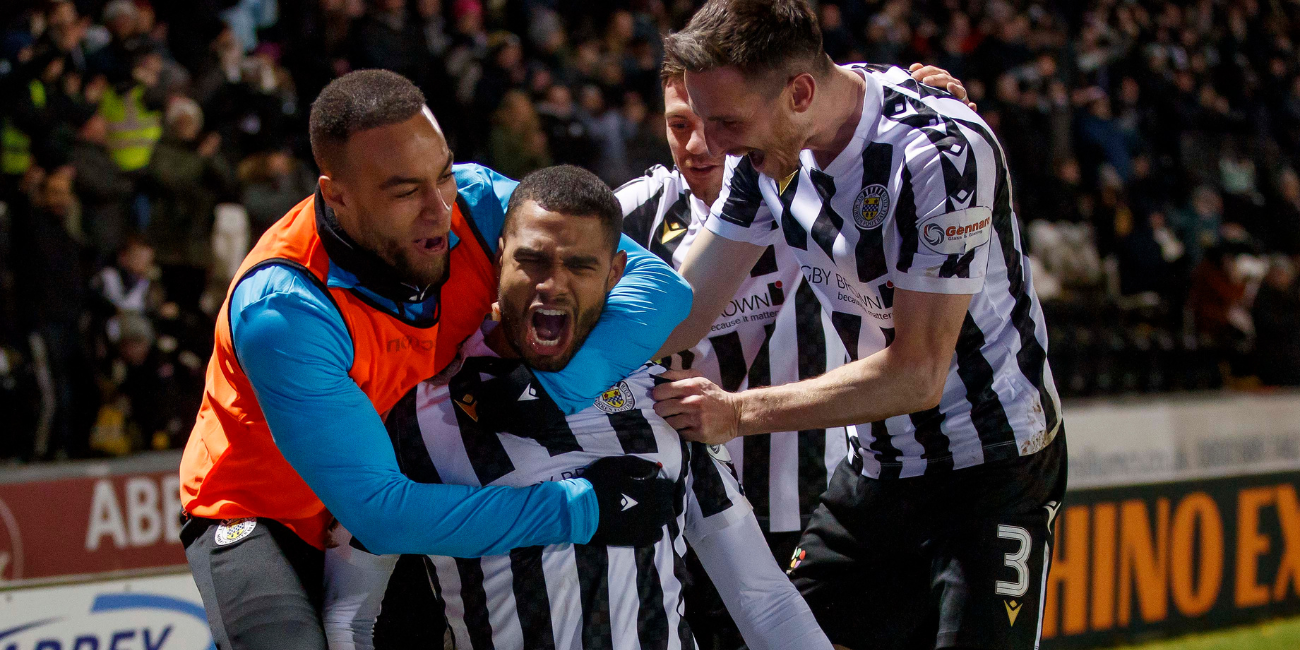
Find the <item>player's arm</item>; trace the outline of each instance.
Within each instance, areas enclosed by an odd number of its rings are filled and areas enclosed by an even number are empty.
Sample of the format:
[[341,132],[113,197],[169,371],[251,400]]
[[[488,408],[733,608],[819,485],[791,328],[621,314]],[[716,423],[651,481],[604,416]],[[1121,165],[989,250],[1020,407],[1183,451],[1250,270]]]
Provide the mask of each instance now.
[[759,190],[759,174],[746,157],[729,157],[720,195],[712,207],[710,217],[690,247],[679,271],[694,291],[694,301],[689,315],[672,333],[657,354],[656,358],[673,354],[692,347],[707,335],[710,327],[733,297],[766,248],[775,222]]
[[239,362],[250,380],[279,450],[335,517],[368,548],[377,553],[435,554],[464,557],[500,554],[517,547],[590,540],[599,519],[596,497],[589,483],[581,480],[546,482],[526,488],[473,487],[416,483],[401,474],[384,425],[368,398],[347,374],[352,361],[352,343],[341,317],[322,291],[296,271],[279,266],[262,269],[240,283],[231,297],[232,335]]
[[671,371],[663,377],[679,381],[655,387],[656,410],[685,437],[718,445],[737,436],[779,431],[836,427],[881,420],[896,415],[926,410],[938,405],[971,296],[928,293],[896,289],[893,309],[896,337],[886,349],[815,378],[779,386],[729,393],[691,371]]
[[[623,277],[608,295],[605,308],[596,326],[565,369],[558,372],[537,372],[537,377],[552,398],[566,414],[573,414],[589,406],[603,391],[630,375],[654,355],[669,334],[688,313],[692,302],[692,288],[667,264],[624,235],[618,248],[628,255]],[[459,165],[456,169],[458,183],[484,236],[495,244],[499,236],[509,198],[517,183],[489,169],[475,165]],[[468,181],[471,172],[478,175],[481,189],[471,190]],[[479,204],[487,206],[495,201],[494,209],[479,209]]]
[[322,622],[330,650],[350,650],[374,648],[374,628],[381,610],[388,584],[395,570],[400,555],[375,555],[343,543],[326,551],[324,580],[325,592],[322,605]]
[[691,449],[686,495],[686,523],[683,532],[718,591],[749,648],[780,650],[829,649],[831,645],[803,598],[773,559],[749,504],[742,495],[729,465],[710,456],[703,445],[694,443]]
[[[678,371],[664,376],[677,381],[655,387],[656,411],[688,438],[718,444],[736,436],[777,431],[843,426],[926,410],[939,404],[949,368],[966,319],[971,296],[983,289],[993,227],[991,205],[995,191],[1009,191],[991,175],[979,178],[975,147],[995,147],[980,136],[968,138],[962,129],[951,130],[952,148],[966,155],[964,171],[958,171],[939,149],[919,139],[907,148],[913,207],[903,218],[894,212],[882,226],[890,282],[895,286],[892,315],[896,338],[886,349],[810,380],[730,395],[703,378]],[[958,183],[948,182],[952,174],[959,176]],[[935,239],[933,232],[948,233]]]

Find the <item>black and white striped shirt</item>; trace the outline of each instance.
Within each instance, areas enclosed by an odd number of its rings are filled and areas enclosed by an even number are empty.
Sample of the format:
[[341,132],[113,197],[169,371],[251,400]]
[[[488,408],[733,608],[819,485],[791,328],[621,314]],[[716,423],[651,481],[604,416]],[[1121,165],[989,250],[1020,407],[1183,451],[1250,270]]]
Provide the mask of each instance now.
[[[463,362],[413,390],[389,413],[388,426],[402,470],[417,481],[477,486],[522,486],[574,477],[581,468],[602,457],[631,454],[661,463],[663,476],[679,482],[678,514],[658,543],[638,548],[564,544],[516,549],[505,555],[466,559],[430,555],[430,579],[444,606],[444,614],[458,649],[690,649],[696,646],[682,614],[682,580],[687,540],[695,548],[726,601],[730,594],[764,593],[761,603],[749,602],[752,611],[734,611],[751,647],[830,648],[799,595],[770,556],[748,504],[726,462],[726,448],[684,442],[654,411],[650,393],[662,367],[650,364],[603,394],[590,408],[566,417],[520,360],[497,358],[477,332],[463,347]],[[331,649],[372,648],[374,627],[397,556],[373,556],[354,543],[327,551],[324,620]],[[745,559],[746,570],[714,570],[732,556]],[[769,610],[782,612],[775,620]]]
[[864,474],[873,477],[908,477],[1035,453],[1052,441],[1060,425],[1060,407],[1046,355],[1046,330],[1012,207],[1012,191],[1002,149],[981,117],[947,93],[918,83],[900,68],[858,64],[846,66],[866,76],[863,114],[850,145],[823,169],[808,150],[801,153],[801,169],[782,191],[774,180],[757,172],[747,157],[729,157],[723,191],[706,226],[717,235],[762,245],[778,229],[801,263],[804,275],[830,312],[830,319],[853,360],[863,358],[887,347],[893,340],[892,300],[895,287],[917,292],[973,294],[938,408],[853,427],[851,438]]
[[[800,272],[799,261],[777,231],[770,232],[765,251],[705,339],[690,350],[672,356],[670,366],[681,369],[695,369],[728,391],[786,383],[817,376],[843,364],[847,353],[835,335],[829,316]],[[845,457],[849,448],[844,427],[748,436],[731,441],[727,445],[759,522],[770,532],[801,531],[835,468]],[[657,166],[616,190],[624,212],[624,230],[627,235],[678,269],[708,217],[710,207],[694,195],[678,170]]]

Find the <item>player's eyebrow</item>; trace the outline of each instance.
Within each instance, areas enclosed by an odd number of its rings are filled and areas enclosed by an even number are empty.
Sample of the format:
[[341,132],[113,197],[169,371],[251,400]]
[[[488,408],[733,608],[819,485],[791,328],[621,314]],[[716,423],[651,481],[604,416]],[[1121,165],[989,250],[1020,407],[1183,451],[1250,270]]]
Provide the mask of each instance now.
[[400,185],[413,184],[420,184],[422,180],[414,177],[392,176],[387,179],[380,185],[380,189],[383,190],[389,189]]
[[597,266],[599,263],[599,259],[593,255],[585,255],[579,254],[564,257],[563,260],[566,265],[575,266]]
[[439,175],[441,176],[447,173],[451,168],[455,159],[453,150],[447,149],[447,157],[445,165],[441,171]]

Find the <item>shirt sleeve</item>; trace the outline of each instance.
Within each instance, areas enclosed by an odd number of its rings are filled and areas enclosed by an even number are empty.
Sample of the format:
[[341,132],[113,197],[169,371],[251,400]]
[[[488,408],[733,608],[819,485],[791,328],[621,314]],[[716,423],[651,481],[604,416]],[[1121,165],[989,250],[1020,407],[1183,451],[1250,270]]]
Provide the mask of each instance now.
[[502,175],[491,169],[477,164],[453,164],[453,173],[456,179],[458,191],[469,207],[470,211],[468,218],[472,220],[483,236],[491,253],[496,253],[509,200],[518,182]]
[[383,422],[366,395],[348,375],[354,349],[342,318],[323,291],[295,270],[274,265],[256,272],[237,285],[230,302],[232,338],[239,361],[251,383],[278,449],[344,527],[376,554],[401,553],[475,557],[505,553],[513,548],[566,542],[585,543],[595,531],[599,514],[594,492],[587,481],[546,482],[526,488],[482,487],[416,483],[401,474]]
[[[692,443],[687,495],[687,522],[683,532],[688,542],[695,551],[741,633],[748,647],[755,649],[806,649],[827,650],[832,647],[803,598],[775,562],[748,504],[740,494],[729,463],[723,460],[725,452],[716,448],[710,453],[699,454],[706,448],[698,443]],[[721,493],[709,494],[720,481],[731,503],[720,512],[705,516],[708,511],[719,503]]]
[[890,265],[890,279],[897,287],[917,292],[952,294],[973,294],[982,291],[993,231],[992,206],[999,201],[1006,201],[1007,183],[999,181],[992,148],[997,145],[949,120],[946,136],[935,140],[921,133],[905,144],[903,162],[897,170],[893,190],[887,190],[881,185],[870,185],[863,189],[896,204],[883,225],[886,257]]
[[717,531],[725,528],[750,515],[753,508],[742,492],[727,448],[721,445],[710,446],[692,441],[689,445],[689,460],[687,482],[687,492],[684,530],[689,541],[702,539]]
[[770,232],[775,226],[774,217],[761,192],[759,182],[760,174],[753,166],[748,156],[727,157],[721,193],[711,208],[705,227],[715,234],[728,239],[762,245],[766,245]]
[[619,246],[629,257],[623,277],[609,294],[600,320],[566,368],[558,372],[537,372],[537,377],[547,392],[566,414],[572,414],[590,406],[602,392],[632,374],[652,357],[676,326],[689,314],[692,298],[690,285],[660,259],[623,235]]

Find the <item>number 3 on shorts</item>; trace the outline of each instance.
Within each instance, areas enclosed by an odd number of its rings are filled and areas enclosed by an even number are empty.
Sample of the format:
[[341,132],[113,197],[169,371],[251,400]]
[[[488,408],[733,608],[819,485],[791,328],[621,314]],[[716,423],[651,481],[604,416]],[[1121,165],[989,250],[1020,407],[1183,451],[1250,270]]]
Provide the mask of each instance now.
[[1028,567],[1027,561],[1031,552],[1032,542],[1031,537],[1028,531],[1022,527],[1002,524],[997,527],[997,538],[1002,539],[1015,540],[1019,542],[1018,550],[1004,555],[1004,564],[1016,571],[1017,579],[1013,582],[995,581],[995,590],[998,595],[1019,598],[1025,595],[1029,588]]

